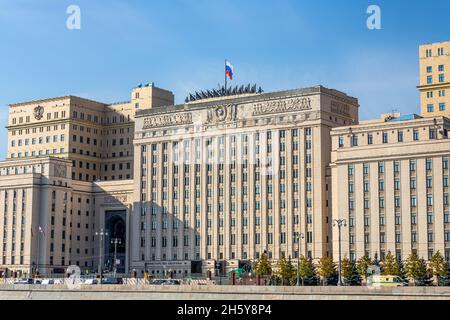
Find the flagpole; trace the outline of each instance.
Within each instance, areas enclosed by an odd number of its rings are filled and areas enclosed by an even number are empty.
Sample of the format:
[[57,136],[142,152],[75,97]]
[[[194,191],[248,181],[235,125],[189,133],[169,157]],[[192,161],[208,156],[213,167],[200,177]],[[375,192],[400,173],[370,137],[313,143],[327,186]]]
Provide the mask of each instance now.
[[38,233],[37,237],[38,235],[37,251],[37,258],[36,275],[38,275],[39,274],[40,252],[39,253],[40,249],[40,235],[41,233],[39,229],[38,228]]
[[224,69],[225,73],[225,95],[227,91],[227,80],[226,65],[227,61],[225,58],[225,71]]

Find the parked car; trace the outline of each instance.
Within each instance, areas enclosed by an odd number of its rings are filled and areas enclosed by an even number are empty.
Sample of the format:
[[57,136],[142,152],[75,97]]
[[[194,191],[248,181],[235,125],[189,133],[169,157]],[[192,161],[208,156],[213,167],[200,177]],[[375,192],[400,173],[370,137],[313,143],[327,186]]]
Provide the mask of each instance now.
[[181,283],[181,281],[176,279],[156,279],[150,284],[157,285],[180,285]]
[[371,285],[376,287],[387,286],[395,287],[406,286],[407,284],[408,283],[404,281],[404,279],[398,276],[384,275],[374,275],[373,277],[372,275],[372,280]]
[[162,285],[166,282],[165,281],[164,279],[156,279],[152,281],[151,284],[154,285]]
[[94,278],[91,278],[84,280],[83,284],[88,285],[94,285],[98,284],[98,280]]
[[34,279],[30,278],[22,278],[20,279],[16,279],[14,282],[14,284],[34,284]]
[[51,285],[55,284],[55,280],[53,279],[43,279],[40,284],[43,285]]
[[103,284],[123,284],[123,279],[121,278],[103,278],[102,283]]

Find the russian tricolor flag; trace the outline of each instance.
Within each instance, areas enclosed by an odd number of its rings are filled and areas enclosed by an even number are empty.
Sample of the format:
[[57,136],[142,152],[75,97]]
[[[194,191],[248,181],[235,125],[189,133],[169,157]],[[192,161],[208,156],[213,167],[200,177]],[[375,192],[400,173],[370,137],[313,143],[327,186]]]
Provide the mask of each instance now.
[[233,75],[234,71],[233,70],[233,66],[230,62],[226,61],[225,70],[226,75],[228,75],[231,81],[233,79]]

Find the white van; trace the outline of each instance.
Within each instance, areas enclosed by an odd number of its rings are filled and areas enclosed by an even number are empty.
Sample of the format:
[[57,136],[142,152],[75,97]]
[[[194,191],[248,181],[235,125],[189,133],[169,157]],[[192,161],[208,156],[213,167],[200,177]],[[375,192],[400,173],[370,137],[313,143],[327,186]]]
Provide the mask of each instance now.
[[394,276],[386,275],[387,276],[379,275],[373,275],[371,281],[372,279],[371,284],[373,286],[380,286],[378,287],[384,286],[382,287],[387,286],[387,287],[391,286],[397,287],[402,286],[406,286],[407,284],[402,278],[398,276]]

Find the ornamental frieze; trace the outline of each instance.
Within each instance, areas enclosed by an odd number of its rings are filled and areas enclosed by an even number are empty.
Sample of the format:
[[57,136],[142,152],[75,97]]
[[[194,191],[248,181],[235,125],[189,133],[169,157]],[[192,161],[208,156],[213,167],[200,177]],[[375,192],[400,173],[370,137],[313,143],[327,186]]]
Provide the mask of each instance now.
[[349,105],[346,104],[341,102],[335,101],[331,101],[331,110],[333,113],[342,114],[340,115],[350,116],[350,110]]
[[178,113],[170,115],[166,115],[149,117],[144,119],[144,124],[143,129],[148,129],[157,127],[178,125],[191,124],[192,124],[192,117],[191,113],[185,112],[187,113]]
[[257,103],[253,105],[253,115],[255,116],[267,114],[280,113],[293,111],[297,111],[310,110],[311,108],[311,98],[292,98],[290,99],[284,100],[266,101],[268,102]]

